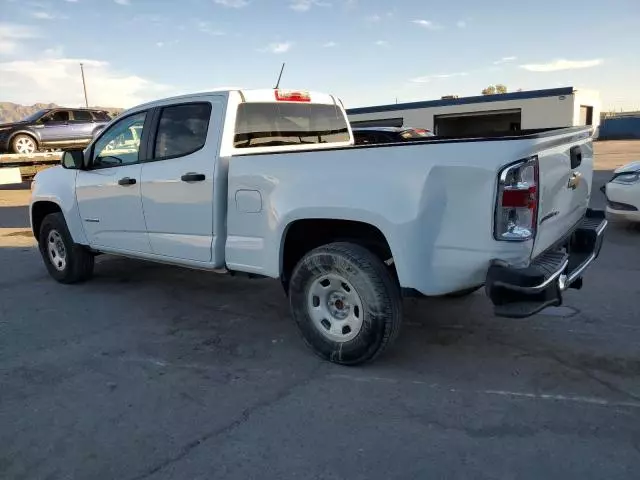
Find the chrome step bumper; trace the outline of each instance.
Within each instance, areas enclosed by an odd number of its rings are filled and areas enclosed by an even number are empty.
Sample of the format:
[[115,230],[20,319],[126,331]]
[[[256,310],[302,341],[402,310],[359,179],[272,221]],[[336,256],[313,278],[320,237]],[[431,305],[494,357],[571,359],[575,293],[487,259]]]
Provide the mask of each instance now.
[[530,316],[549,306],[557,306],[562,304],[562,292],[569,288],[582,288],[582,276],[587,267],[597,258],[600,252],[607,224],[604,211],[589,209],[581,222],[565,243],[540,255],[526,267],[515,267],[499,260],[494,261],[489,268],[485,285],[486,292],[494,304],[495,314],[502,317],[521,318]]

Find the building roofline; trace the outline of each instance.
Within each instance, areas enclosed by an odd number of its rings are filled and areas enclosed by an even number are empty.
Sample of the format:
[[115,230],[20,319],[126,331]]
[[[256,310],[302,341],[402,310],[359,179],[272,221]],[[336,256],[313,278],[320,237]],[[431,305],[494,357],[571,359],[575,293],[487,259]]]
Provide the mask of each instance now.
[[545,89],[500,94],[465,97],[454,99],[448,99],[414,102],[395,104],[345,109],[348,115],[352,115],[383,112],[388,112],[424,108],[483,103],[514,100],[518,100],[540,98],[573,94],[575,90],[574,87],[561,87],[563,88]]

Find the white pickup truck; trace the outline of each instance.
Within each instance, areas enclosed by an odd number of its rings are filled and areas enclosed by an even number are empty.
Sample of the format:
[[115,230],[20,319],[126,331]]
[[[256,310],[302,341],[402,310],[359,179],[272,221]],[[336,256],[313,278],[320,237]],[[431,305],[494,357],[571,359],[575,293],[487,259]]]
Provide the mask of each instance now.
[[[321,357],[340,364],[357,364],[372,360],[396,338],[402,318],[402,295],[460,296],[483,286],[499,317],[526,317],[561,302],[564,289],[581,287],[583,270],[598,256],[606,224],[603,212],[589,210],[593,160],[590,128],[586,127],[520,133],[514,136],[486,138],[430,138],[409,143],[356,147],[341,101],[330,95],[312,92],[272,90],[233,90],[169,98],[135,107],[111,122],[85,150],[65,151],[62,165],[40,172],[34,180],[30,210],[31,226],[50,276],[63,283],[81,282],[92,276],[95,254],[106,253],[219,272],[238,272],[279,279],[289,298],[292,315],[308,345]],[[122,142],[123,135],[139,131],[136,141]]]

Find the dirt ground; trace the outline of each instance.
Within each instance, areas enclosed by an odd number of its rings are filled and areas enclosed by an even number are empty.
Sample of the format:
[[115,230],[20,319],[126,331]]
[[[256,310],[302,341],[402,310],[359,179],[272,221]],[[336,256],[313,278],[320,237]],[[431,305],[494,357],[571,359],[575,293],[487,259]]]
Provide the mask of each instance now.
[[640,141],[634,140],[622,140],[618,141],[602,141],[594,142],[594,153],[595,169],[600,170],[613,170],[619,167],[636,160],[640,161]]

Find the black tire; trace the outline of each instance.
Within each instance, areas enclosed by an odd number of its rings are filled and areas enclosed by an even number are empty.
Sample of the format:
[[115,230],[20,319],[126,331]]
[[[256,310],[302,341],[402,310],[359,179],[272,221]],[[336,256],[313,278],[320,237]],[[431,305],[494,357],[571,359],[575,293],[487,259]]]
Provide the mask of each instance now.
[[32,136],[24,134],[17,134],[11,141],[11,153],[21,153],[19,150],[19,142],[24,141],[33,144],[33,153],[38,153],[38,144],[36,140]]
[[[370,251],[359,245],[348,243],[333,243],[315,249],[307,253],[296,266],[291,277],[289,288],[289,296],[292,315],[306,344],[318,355],[322,358],[341,365],[356,365],[371,361],[383,352],[397,337],[402,318],[402,300],[396,279],[382,261]],[[362,325],[354,338],[347,341],[334,341],[322,333],[311,317],[308,296],[313,283],[328,274],[339,275],[352,285],[362,303]]]
[[[68,284],[76,283],[88,280],[92,276],[94,267],[94,255],[84,247],[74,243],[67,227],[64,217],[62,213],[53,213],[46,216],[42,222],[39,234],[39,249],[49,274],[56,280],[61,283]],[[49,244],[52,239],[56,237],[56,232],[64,247],[64,264],[61,269],[62,262],[55,267],[49,252]]]
[[465,297],[473,293],[483,287],[482,286],[482,285],[478,286],[472,287],[469,288],[454,292],[444,295],[445,297],[450,298],[460,298]]

